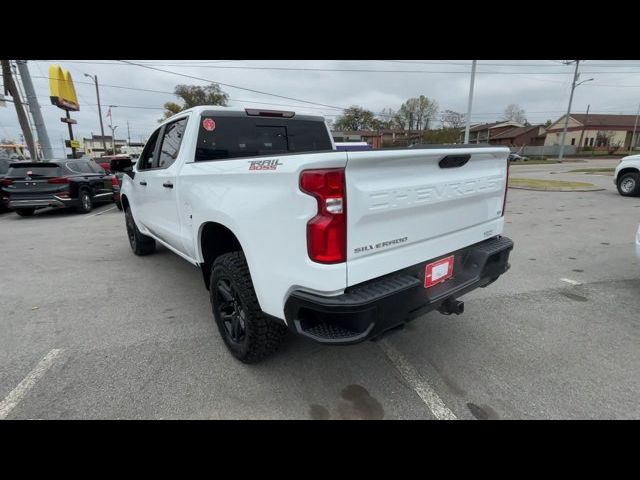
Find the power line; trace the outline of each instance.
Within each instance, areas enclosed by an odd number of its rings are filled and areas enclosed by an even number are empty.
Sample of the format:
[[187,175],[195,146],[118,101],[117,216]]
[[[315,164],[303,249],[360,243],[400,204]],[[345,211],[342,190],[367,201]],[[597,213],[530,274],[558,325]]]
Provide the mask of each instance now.
[[157,68],[146,65],[138,64],[124,60],[119,60],[122,62],[141,67],[153,70],[193,79],[214,83],[232,88],[248,91],[255,93],[282,98],[299,102],[328,107],[342,109],[345,107],[338,107],[317,102],[309,101],[281,95],[238,86],[200,77],[194,76]]
[[[186,64],[174,64],[174,66],[185,68],[201,68],[224,69],[251,70],[282,71],[299,71],[322,72],[363,73],[402,73],[425,74],[468,74],[466,70],[452,71],[410,70],[359,69],[337,68],[286,67],[243,66],[194,65]],[[533,74],[554,75],[567,75],[567,71],[553,72],[524,72],[510,71],[506,72],[485,70],[476,72],[480,74],[503,75],[529,75]],[[621,71],[615,72],[591,71],[583,70],[583,73],[596,74],[640,74],[640,70],[636,71]],[[178,72],[171,72],[164,70],[155,68],[150,65],[133,63],[128,61],[119,61],[126,64],[139,66],[178,75]],[[122,63],[114,62],[93,62],[93,64],[104,65],[122,65]],[[525,67],[528,65],[512,65],[510,66],[516,66]],[[76,61],[70,61],[66,63],[79,63]],[[507,66],[503,64],[494,64],[492,65]]]
[[[437,64],[435,65],[447,64],[464,66],[468,67],[470,63],[443,61],[428,61],[424,62],[414,61],[390,60],[378,60],[376,61],[384,62],[410,64],[418,65],[423,64]],[[530,67],[538,67],[559,68],[555,65],[543,64],[509,63],[493,63],[481,61],[481,65],[486,66],[507,66]],[[623,67],[640,66],[637,64],[595,64],[592,66],[603,67],[605,66],[610,67]],[[564,66],[565,65],[562,61],[548,60],[550,62],[554,62]]]

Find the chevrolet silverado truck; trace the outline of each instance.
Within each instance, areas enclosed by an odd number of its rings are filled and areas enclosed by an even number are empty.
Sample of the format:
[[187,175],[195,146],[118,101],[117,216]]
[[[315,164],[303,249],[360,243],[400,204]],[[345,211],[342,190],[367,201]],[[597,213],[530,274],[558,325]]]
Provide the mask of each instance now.
[[121,195],[129,244],[136,255],[151,254],[158,243],[201,269],[215,321],[226,346],[237,359],[247,363],[256,362],[276,350],[287,330],[330,345],[352,344],[376,337],[434,309],[446,315],[463,313],[462,294],[491,283],[508,270],[512,240],[502,236],[508,172],[508,148],[488,145],[437,146],[363,151],[337,151],[324,118],[279,111],[201,106],[183,111],[162,123],[149,139],[134,169],[123,177]]

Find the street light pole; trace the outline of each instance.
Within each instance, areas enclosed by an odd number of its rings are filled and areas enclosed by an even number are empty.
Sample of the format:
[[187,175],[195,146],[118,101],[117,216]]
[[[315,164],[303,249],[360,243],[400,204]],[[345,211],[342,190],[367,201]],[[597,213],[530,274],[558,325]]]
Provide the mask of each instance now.
[[470,83],[470,88],[468,102],[467,115],[465,131],[464,141],[465,145],[469,143],[470,128],[471,116],[473,97],[474,86],[476,67],[476,60],[472,60],[472,67]]
[[109,128],[111,129],[112,133],[112,155],[116,155],[115,144],[115,135],[114,133],[117,126],[113,127],[113,115],[112,108],[116,108],[118,106],[114,105],[109,105],[109,113],[110,123]]
[[102,138],[103,148],[104,153],[106,154],[106,142],[104,132],[102,115],[101,114],[101,108],[98,83],[97,75],[93,76],[85,73],[85,76],[90,78],[94,81],[96,89],[97,102],[100,125]]
[[109,128],[111,129],[112,135],[112,150],[114,156],[116,154],[115,145],[115,131],[118,127],[117,125],[115,126],[110,125]]

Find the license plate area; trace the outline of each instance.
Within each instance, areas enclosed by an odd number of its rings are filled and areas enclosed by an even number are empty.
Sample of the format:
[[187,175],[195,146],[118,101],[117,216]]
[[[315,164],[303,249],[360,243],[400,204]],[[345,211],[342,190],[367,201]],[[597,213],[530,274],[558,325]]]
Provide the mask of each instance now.
[[429,288],[443,282],[452,277],[454,264],[454,255],[452,255],[426,265],[425,270],[424,288]]

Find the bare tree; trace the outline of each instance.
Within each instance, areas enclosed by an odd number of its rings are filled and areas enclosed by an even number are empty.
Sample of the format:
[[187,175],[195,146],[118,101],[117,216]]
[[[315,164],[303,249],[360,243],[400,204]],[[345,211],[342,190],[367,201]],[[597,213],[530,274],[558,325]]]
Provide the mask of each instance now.
[[389,108],[390,109],[384,109],[378,114],[378,118],[380,122],[381,128],[388,129],[393,129],[396,125],[396,118],[397,114],[394,110]]
[[432,120],[434,119],[438,112],[438,105],[436,101],[430,99],[423,95],[413,100],[416,100],[416,129],[421,130],[419,129],[427,130]]
[[607,147],[611,144],[611,139],[615,136],[615,132],[611,131],[597,131],[596,135],[595,144],[596,147]]
[[508,121],[513,121],[518,123],[522,123],[522,124],[526,122],[526,114],[525,110],[520,107],[519,105],[515,104],[510,104],[505,108],[504,113],[504,119]]
[[404,114],[402,107],[401,107],[394,117],[394,126],[398,128],[399,129],[403,130],[406,128],[407,122],[406,117]]
[[444,128],[452,128],[459,129],[465,126],[465,122],[466,114],[450,110],[445,110],[441,116],[441,120]]

